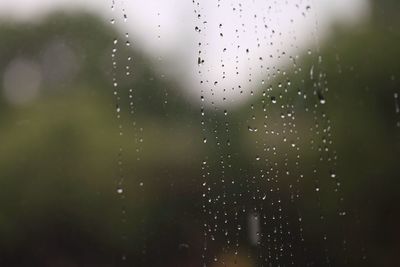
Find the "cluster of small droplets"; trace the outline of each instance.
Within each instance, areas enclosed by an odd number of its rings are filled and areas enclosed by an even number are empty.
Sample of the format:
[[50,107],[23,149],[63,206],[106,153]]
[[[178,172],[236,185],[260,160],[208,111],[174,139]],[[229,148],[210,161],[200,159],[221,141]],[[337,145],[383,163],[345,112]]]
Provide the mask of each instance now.
[[[292,104],[287,106],[287,118],[290,120],[287,122],[288,130],[292,137],[290,144],[290,147],[295,150],[294,172],[292,177],[297,177],[295,183],[289,182],[290,202],[293,204],[296,211],[297,223],[298,237],[302,245],[304,255],[306,252],[303,224],[303,215],[298,206],[300,205],[302,193],[300,189],[304,176],[300,166],[301,155],[300,136],[296,126],[296,119],[295,106]],[[297,54],[288,56],[293,65],[294,75],[302,75],[302,68],[297,65],[298,53],[300,53],[297,43],[297,34],[293,27],[288,33],[291,37],[292,42],[290,45]],[[307,94],[298,88],[297,93],[297,97],[303,98],[303,100],[307,100]],[[295,90],[295,88],[290,88],[291,84],[290,80],[287,80],[286,84],[289,89]],[[291,28],[294,24],[295,20],[291,18],[290,22]],[[288,103],[293,103],[296,99],[291,98]],[[293,254],[290,255],[292,259],[291,264],[294,265]],[[306,6],[307,12],[310,8],[310,6]],[[288,160],[287,155],[284,161]],[[298,3],[295,7],[299,8]],[[287,175],[289,175],[288,170],[287,171]]]
[[[113,44],[111,53],[112,65],[112,81],[113,93],[115,100],[115,107],[116,115],[118,123],[118,128],[119,136],[122,137],[124,133],[123,124],[121,116],[122,112],[121,103],[121,97],[118,80],[117,78],[118,68],[117,60],[118,56],[118,50],[119,38],[115,37],[112,42]],[[124,186],[124,171],[123,166],[124,162],[122,145],[121,144],[118,151],[117,160],[118,170],[117,187],[116,192],[122,200],[126,198],[126,192]],[[124,203],[121,208],[122,217],[121,218],[121,223],[126,224],[126,209]],[[121,237],[122,241],[125,243],[127,239],[127,235],[122,232]],[[123,252],[121,256],[121,261],[126,261],[128,256]],[[115,10],[115,0],[112,0],[111,11],[114,12]],[[110,22],[113,26],[116,22],[115,17],[110,19]]]
[[[111,53],[112,65],[112,78],[113,96],[114,94],[116,104],[115,105],[116,116],[119,123],[118,122],[118,127],[119,135],[122,136],[123,134],[123,126],[121,120],[121,109],[120,102],[121,100],[119,92],[119,86],[117,78],[117,71],[118,67],[117,62],[118,42],[118,38],[114,38],[113,41],[113,45]],[[122,194],[123,193],[123,189],[121,188],[123,179],[122,168],[122,147],[119,148],[118,158],[118,162],[120,175],[117,192],[118,194]],[[113,12],[115,8],[115,4],[113,0],[112,7]],[[114,24],[115,22],[115,18],[111,19],[111,23]]]
[[[206,157],[202,162],[201,166],[202,184],[202,207],[203,213],[206,219],[203,225],[204,226],[203,233],[204,233],[203,250],[202,254],[203,266],[205,267],[207,263],[208,242],[215,239],[212,226],[212,216],[212,211],[211,207],[212,201],[211,190],[211,186],[208,182],[209,178],[211,174],[209,169],[210,165],[208,165],[208,158]],[[200,96],[201,102],[200,112],[201,118],[201,127],[203,136],[204,136],[202,141],[205,145],[207,143],[206,130],[206,120],[204,104],[205,98],[204,94],[204,90],[202,87]],[[202,44],[200,41],[198,44],[199,49],[198,52],[198,58],[197,62],[199,67],[200,84],[203,85],[201,66],[203,65],[204,61],[201,56],[202,50],[201,51]],[[193,0],[194,9],[194,13],[197,19],[196,23],[200,22],[201,17],[201,12],[200,3]],[[195,31],[200,34],[202,32],[198,26],[195,26]],[[214,254],[214,258],[216,261],[216,257]]]
[[[311,79],[314,79],[314,95],[318,97],[320,108],[316,105],[313,107],[314,121],[315,121],[314,130],[318,137],[319,143],[314,143],[320,155],[319,160],[322,162],[327,162],[330,167],[329,175],[320,174],[321,177],[327,176],[332,180],[335,194],[336,193],[338,201],[338,209],[337,214],[341,217],[345,216],[347,213],[343,210],[344,200],[341,189],[341,182],[335,170],[337,166],[337,157],[336,152],[333,148],[333,143],[331,131],[331,121],[323,110],[324,110],[323,106],[326,102],[324,95],[328,90],[326,75],[321,69],[322,57],[320,54],[318,57],[317,67],[319,71],[319,75],[315,79],[314,78],[314,66],[311,68],[310,73]],[[347,242],[343,232],[342,241],[342,248],[344,255],[344,262],[347,263]],[[317,47],[317,54],[319,54],[319,41],[317,36],[315,34],[315,40]],[[318,21],[316,17],[315,32],[318,32]],[[325,231],[324,238],[325,242],[327,239],[327,235]],[[326,256],[327,262],[329,265],[330,261],[328,256]],[[324,218],[322,214],[321,216],[322,220]],[[336,57],[338,61],[338,56],[336,56]],[[314,172],[316,173],[316,168]],[[325,249],[327,251],[326,246]]]
[[[325,112],[326,100],[328,89],[327,75],[322,68],[323,59],[319,52],[318,29],[318,21],[316,16],[314,33],[317,49],[314,56],[310,48],[308,53],[315,60],[308,73],[311,84],[308,88],[304,79],[300,83],[300,88],[294,88],[286,73],[277,66],[268,66],[270,60],[289,61],[292,65],[294,74],[300,76],[305,72],[297,63],[298,55],[289,54],[284,49],[283,37],[289,37],[290,47],[299,50],[296,33],[294,27],[282,32],[270,26],[285,22],[271,20],[270,12],[283,12],[284,8],[275,1],[266,1],[265,6],[251,15],[251,21],[245,19],[247,9],[239,1],[225,1],[217,0],[216,8],[230,8],[237,19],[234,29],[235,42],[226,43],[229,32],[224,21],[212,26],[207,19],[199,1],[192,0],[196,19],[195,32],[199,35],[198,50],[196,57],[200,81],[201,119],[202,142],[205,147],[212,146],[217,149],[216,166],[212,166],[211,157],[206,156],[201,164],[202,186],[202,209],[205,216],[204,229],[203,261],[205,266],[208,260],[208,252],[209,242],[213,242],[222,235],[226,245],[222,249],[222,255],[229,253],[232,248],[236,257],[239,250],[239,240],[243,227],[239,222],[240,215],[249,214],[249,228],[258,229],[253,240],[258,249],[258,259],[265,262],[265,266],[285,266],[282,262],[289,261],[291,265],[296,265],[294,246],[297,237],[305,244],[303,229],[303,216],[297,208],[296,221],[290,221],[289,211],[282,208],[286,206],[284,192],[289,191],[289,200],[295,208],[299,206],[302,194],[300,185],[305,175],[301,170],[301,138],[296,122],[298,113],[294,103],[297,97],[311,103],[303,108],[307,114],[312,116],[314,122],[310,129],[310,150],[318,155],[310,176],[314,181],[314,189],[318,208],[320,224],[324,229],[321,237],[326,258],[326,265],[331,265],[327,243],[326,216],[323,211],[321,198],[326,191],[323,178],[327,176],[322,167],[327,163],[330,167],[329,175],[339,199],[338,215],[342,217],[347,214],[342,208],[341,184],[336,173],[337,156],[333,146],[331,121]],[[232,111],[224,104],[234,100],[228,97],[228,90],[236,91],[253,96],[257,94],[254,88],[259,87],[254,66],[250,62],[256,62],[263,75],[261,83],[264,89],[260,107],[254,100],[250,105],[250,115],[246,123],[246,128],[253,141],[256,152],[252,155],[257,171],[255,175],[247,175],[247,170],[240,170],[241,179],[246,179],[244,187],[241,180],[230,177],[233,159],[236,154],[231,152]],[[216,40],[222,44],[220,58],[217,57],[220,71],[217,78],[209,79],[204,75],[214,71],[212,64],[208,64],[206,50],[211,31],[206,27],[215,27],[218,31]],[[114,39],[112,52],[113,84],[116,106],[119,134],[123,135],[119,87],[116,73],[118,68],[116,57],[119,39]],[[299,1],[295,4],[305,18],[314,10],[312,0]],[[243,194],[235,191],[233,185],[240,183],[250,197],[250,203],[239,207],[238,203]],[[124,198],[122,160],[122,146],[118,155],[118,164],[121,175],[117,191]],[[247,80],[235,86],[226,87],[226,80],[237,78],[243,71]],[[135,116],[134,91],[132,87],[128,92],[129,102],[129,114]],[[253,45],[243,45],[238,42],[245,39],[248,31],[255,35]],[[132,75],[132,58],[129,56],[124,72],[127,77]],[[224,256],[218,254],[209,256],[214,261],[226,264]],[[394,93],[396,114],[400,114],[399,95]],[[265,47],[273,48],[276,53],[267,55],[261,53]],[[125,48],[130,48],[129,34],[125,33]],[[229,57],[225,51],[236,51],[233,61]],[[229,72],[227,67],[231,62],[235,67],[234,73]],[[212,112],[207,112],[206,101],[211,104]],[[278,144],[270,145],[268,140],[279,140]],[[122,9],[124,22],[128,20],[126,12]],[[239,55],[245,55],[246,59],[241,63]],[[164,104],[168,103],[168,94],[166,90]],[[136,139],[140,144],[144,139],[136,135]],[[229,199],[233,199],[233,210],[230,207]],[[235,225],[236,230],[230,230],[229,224]],[[161,38],[159,22],[157,38]],[[294,25],[296,20],[288,18],[289,22]],[[257,224],[262,224],[263,231],[259,230]],[[297,90],[297,96],[292,96],[291,92]],[[262,110],[262,116],[258,115],[259,106]],[[278,111],[277,117],[269,110]],[[132,124],[137,134],[135,119]],[[219,177],[215,183],[210,177]],[[280,82],[275,85],[273,81],[278,78]],[[246,4],[256,6],[255,1]],[[286,1],[283,5],[291,5],[290,1]],[[115,5],[114,0],[112,0],[112,11]],[[217,104],[222,99],[223,106]],[[342,240],[345,250],[346,240]],[[138,128],[141,135],[144,129]],[[110,23],[115,24],[114,17]]]

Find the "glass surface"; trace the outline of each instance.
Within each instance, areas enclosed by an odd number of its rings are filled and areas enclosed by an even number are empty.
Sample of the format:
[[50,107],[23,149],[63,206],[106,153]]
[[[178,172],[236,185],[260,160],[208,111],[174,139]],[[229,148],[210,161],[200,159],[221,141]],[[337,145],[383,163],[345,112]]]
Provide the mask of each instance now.
[[399,188],[400,170],[400,2],[395,0],[299,0],[277,1],[268,0],[148,1],[127,0],[55,1],[20,0],[0,2],[0,266],[208,266],[267,267],[290,266],[398,266],[400,242]]

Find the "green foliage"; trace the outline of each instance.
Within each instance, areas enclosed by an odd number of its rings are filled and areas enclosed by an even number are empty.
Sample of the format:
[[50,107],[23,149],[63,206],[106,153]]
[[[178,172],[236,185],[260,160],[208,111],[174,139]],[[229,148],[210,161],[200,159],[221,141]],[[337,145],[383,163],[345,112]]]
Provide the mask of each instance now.
[[[250,142],[256,140],[280,151],[269,160],[282,164],[286,153],[291,163],[297,159],[291,146],[264,132],[280,128],[281,106],[289,105],[296,115],[301,141],[297,144],[303,152],[301,161],[305,180],[297,185],[303,196],[295,206],[289,198],[292,176],[280,179],[284,208],[292,221],[298,207],[310,223],[304,227],[309,238],[305,243],[318,263],[324,256],[318,240],[323,230],[321,224],[316,223],[318,215],[312,176],[313,166],[317,165],[323,178],[329,176],[330,164],[318,163],[319,154],[308,149],[313,138],[308,131],[314,122],[314,113],[305,109],[317,105],[322,91],[327,103],[316,108],[315,113],[327,114],[333,127],[332,134],[339,158],[336,171],[340,174],[346,201],[345,210],[359,210],[364,220],[362,227],[355,224],[358,215],[352,212],[343,231],[350,241],[349,250],[358,251],[360,244],[372,250],[370,266],[395,266],[397,254],[383,249],[398,246],[399,241],[380,231],[387,223],[382,210],[388,210],[391,220],[400,221],[391,205],[399,198],[394,186],[400,172],[397,162],[400,149],[393,94],[399,87],[399,31],[377,19],[349,30],[339,28],[321,47],[322,64],[317,57],[304,55],[298,64],[303,71],[296,74],[294,68],[272,82],[275,89],[280,82],[288,92],[261,88],[259,94],[227,117],[214,110],[208,110],[203,133],[199,106],[184,101],[181,88],[173,81],[158,76],[141,52],[119,47],[117,62],[123,67],[129,54],[134,58],[134,75],[128,77],[122,72],[118,72],[121,118],[116,118],[116,100],[113,94],[111,56],[112,40],[119,35],[97,18],[87,14],[73,15],[55,14],[36,24],[15,24],[5,21],[0,26],[0,74],[17,57],[41,62],[41,57],[48,44],[60,40],[76,54],[79,67],[77,73],[60,83],[42,82],[39,98],[24,106],[14,106],[1,94],[0,99],[0,237],[1,262],[8,266],[56,266],[64,264],[77,265],[119,266],[121,252],[126,253],[134,266],[143,260],[147,266],[191,266],[199,263],[202,243],[202,224],[213,219],[202,213],[201,163],[207,155],[210,175],[207,179],[217,195],[228,189],[238,195],[226,197],[230,204],[239,201],[239,208],[261,205],[252,198],[257,187],[267,187],[269,183],[259,178],[263,163],[255,161],[255,155],[266,157],[272,153]],[[334,266],[343,266],[337,237],[338,231],[333,225],[343,223],[337,217],[337,196],[331,189],[331,179],[321,179],[321,188],[327,192],[322,198],[323,210],[332,221],[327,227],[333,238],[328,245]],[[224,189],[221,185],[220,155],[231,155],[231,167],[224,172],[227,178],[234,177],[239,179]],[[319,74],[327,74],[327,84],[316,85],[309,72],[313,65]],[[125,191],[122,198],[116,191],[122,174]],[[348,254],[350,264],[357,266],[359,254]],[[303,243],[294,243],[294,250],[301,254]],[[180,248],[181,243],[190,244],[189,252]],[[248,126],[259,129],[258,133],[249,133]],[[247,219],[243,214],[238,220],[244,225]],[[266,113],[271,124],[264,126]],[[272,104],[270,97],[276,97],[278,104]],[[119,125],[123,125],[123,136],[119,135]],[[298,174],[294,166],[290,166],[290,172]],[[232,207],[227,211],[233,214],[238,208]],[[395,17],[385,17],[387,21],[396,21]],[[257,107],[254,111],[249,108],[252,102]],[[205,145],[201,141],[204,136],[209,140]],[[218,248],[218,240],[209,250]],[[229,141],[224,132],[228,126]],[[129,107],[132,100],[135,114]],[[265,213],[271,209],[265,204]],[[119,159],[123,165],[119,172]],[[230,230],[238,226],[228,225]],[[129,98],[131,88],[133,99]],[[217,146],[215,140],[222,140]]]

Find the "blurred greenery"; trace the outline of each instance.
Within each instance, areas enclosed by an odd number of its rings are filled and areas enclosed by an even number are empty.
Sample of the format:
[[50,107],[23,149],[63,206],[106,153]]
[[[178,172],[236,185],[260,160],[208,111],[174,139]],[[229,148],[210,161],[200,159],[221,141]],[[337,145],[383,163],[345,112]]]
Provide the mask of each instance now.
[[[15,59],[23,59],[45,65],[44,56],[51,45],[58,44],[73,51],[76,69],[64,77],[54,77],[63,61],[42,78],[38,97],[25,105],[15,105],[2,93],[0,98],[0,266],[201,266],[204,236],[204,224],[217,224],[221,230],[211,234],[217,239],[211,242],[209,232],[206,259],[213,266],[224,266],[213,260],[214,256],[224,258],[227,265],[246,266],[287,266],[325,266],[327,256],[330,261],[329,266],[397,266],[400,247],[400,219],[397,206],[400,200],[398,191],[400,139],[399,116],[395,111],[394,93],[399,93],[400,33],[397,12],[399,7],[397,1],[375,1],[371,20],[348,29],[337,26],[329,39],[322,44],[320,54],[305,55],[289,69],[263,88],[245,104],[232,110],[225,116],[221,111],[206,108],[205,117],[201,116],[200,104],[187,101],[178,83],[159,74],[141,51],[119,45],[116,61],[118,70],[126,66],[128,55],[133,57],[133,75],[126,76],[122,70],[117,72],[118,96],[114,95],[111,58],[112,40],[121,35],[102,20],[90,14],[54,14],[37,23],[20,23],[5,21],[0,23],[0,79],[4,90],[4,74]],[[263,220],[261,246],[252,246],[244,230],[238,231],[238,224],[246,228],[250,212],[257,212]],[[239,256],[233,256],[236,239],[239,244]],[[285,251],[279,252],[279,244],[285,244]],[[207,201],[222,196],[224,201]],[[117,193],[122,180],[123,194]],[[239,236],[225,237],[225,230],[231,234]],[[333,170],[337,178],[330,179]],[[283,232],[278,235],[273,232],[277,229]],[[336,193],[337,182],[342,184]],[[344,210],[347,216],[338,216]],[[316,73],[311,78],[310,69]]]

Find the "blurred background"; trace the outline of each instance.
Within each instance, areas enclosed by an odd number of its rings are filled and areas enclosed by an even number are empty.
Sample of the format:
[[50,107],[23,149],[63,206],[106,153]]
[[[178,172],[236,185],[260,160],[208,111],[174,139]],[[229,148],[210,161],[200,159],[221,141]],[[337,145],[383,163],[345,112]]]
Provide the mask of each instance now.
[[255,1],[251,3],[236,1],[173,1],[166,3],[159,1],[53,1],[19,0],[0,4],[0,266],[239,266],[400,266],[399,164],[400,154],[400,37],[399,4],[397,0],[310,1]]

